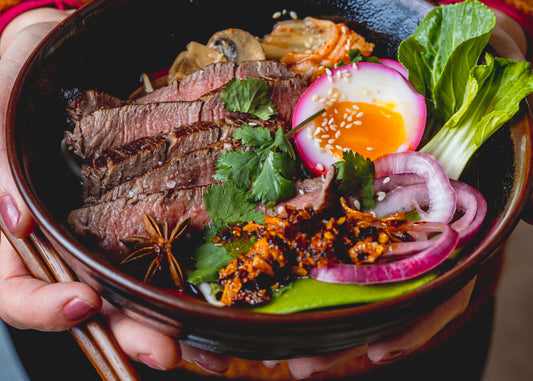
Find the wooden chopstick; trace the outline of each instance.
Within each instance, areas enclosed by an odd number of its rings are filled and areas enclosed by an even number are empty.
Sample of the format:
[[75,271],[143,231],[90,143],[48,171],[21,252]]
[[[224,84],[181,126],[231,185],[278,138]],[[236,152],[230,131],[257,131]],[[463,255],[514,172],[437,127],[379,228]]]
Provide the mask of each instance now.
[[[72,335],[104,381],[140,381],[139,377],[111,334],[104,327],[101,322],[98,315],[68,330]],[[57,282],[68,282],[76,280],[64,262],[46,238],[38,228],[29,236],[24,239],[15,238],[5,226],[4,222],[0,217],[0,228],[5,236],[18,253],[32,275],[36,278],[50,283]]]

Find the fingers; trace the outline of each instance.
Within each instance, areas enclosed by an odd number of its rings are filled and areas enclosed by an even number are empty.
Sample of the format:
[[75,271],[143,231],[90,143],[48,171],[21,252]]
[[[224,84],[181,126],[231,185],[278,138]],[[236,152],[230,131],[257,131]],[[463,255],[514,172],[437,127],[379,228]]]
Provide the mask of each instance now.
[[341,352],[329,355],[309,357],[307,358],[298,358],[289,360],[288,363],[289,368],[293,376],[298,379],[306,378],[318,373],[338,367],[357,357],[364,355],[367,350],[366,345],[364,345]]
[[120,311],[105,301],[102,310],[102,314],[108,321],[109,327],[121,348],[128,357],[134,360],[145,364],[155,369],[162,370],[169,370],[175,368],[181,359],[181,352],[177,341],[161,333],[141,324],[126,316]]
[[101,299],[88,285],[77,282],[51,284],[32,278],[15,251],[3,235],[0,239],[0,317],[8,324],[21,329],[34,329],[48,331],[61,331],[72,327],[96,313],[101,308]]
[[199,349],[183,343],[180,343],[183,359],[189,362],[194,363],[206,371],[212,373],[217,374],[221,374],[225,373],[228,369],[232,361],[232,357],[218,354]]
[[449,323],[463,313],[467,309],[475,282],[475,278],[460,291],[451,298],[428,313],[426,314],[409,328],[390,338],[374,343],[368,344],[368,356],[371,361],[377,363],[388,363],[406,356],[412,353],[421,347],[426,343]]
[[31,216],[17,189],[8,166],[8,161],[6,149],[6,130],[4,125],[6,118],[8,101],[15,81],[20,70],[27,58],[44,35],[52,29],[55,23],[42,23],[29,26],[15,36],[12,43],[0,60],[0,177],[2,180],[0,184],[0,213],[10,231],[18,238],[24,237],[32,231],[34,226]]

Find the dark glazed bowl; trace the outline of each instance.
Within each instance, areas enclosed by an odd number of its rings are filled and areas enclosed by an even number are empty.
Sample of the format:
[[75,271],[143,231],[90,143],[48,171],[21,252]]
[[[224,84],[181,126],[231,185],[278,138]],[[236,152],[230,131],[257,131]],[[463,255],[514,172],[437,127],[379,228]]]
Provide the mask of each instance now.
[[466,181],[478,187],[488,200],[489,212],[484,227],[458,265],[446,271],[434,281],[416,290],[382,302],[333,310],[281,315],[271,315],[230,308],[218,308],[200,301],[180,298],[143,283],[120,271],[105,260],[105,256],[84,247],[71,232],[66,224],[67,213],[80,205],[81,186],[66,165],[60,151],[60,143],[67,128],[61,90],[73,87],[94,88],[124,98],[137,87],[140,74],[168,68],[176,55],[191,39],[204,43],[213,32],[230,27],[242,28],[258,36],[269,33],[275,21],[271,18],[275,12],[284,9],[295,11],[301,19],[306,16],[333,17],[343,21],[377,45],[375,55],[395,57],[400,41],[411,34],[432,5],[422,0],[270,1],[266,2],[242,1],[175,0],[152,2],[137,0],[105,1],[93,2],[69,18],[44,40],[22,71],[10,104],[8,120],[8,147],[11,165],[20,189],[42,231],[79,278],[93,287],[105,298],[132,317],[169,335],[178,337],[197,347],[250,359],[270,359],[329,353],[349,348],[387,335],[448,298],[474,277],[509,235],[518,221],[531,192],[531,124],[526,107],[516,119],[491,138],[470,164]]

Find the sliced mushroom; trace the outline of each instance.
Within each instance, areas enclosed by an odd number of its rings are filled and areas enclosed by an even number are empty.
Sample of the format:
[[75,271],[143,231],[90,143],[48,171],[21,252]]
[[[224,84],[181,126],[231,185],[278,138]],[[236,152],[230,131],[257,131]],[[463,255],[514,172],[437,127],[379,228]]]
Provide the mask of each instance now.
[[202,69],[206,66],[212,63],[226,61],[226,59],[222,53],[220,53],[214,49],[194,41],[192,41],[187,44],[187,50],[180,52],[173,63],[169,70],[168,79],[169,83],[174,80],[181,81],[186,75],[198,70]]
[[235,28],[230,28],[218,32],[212,35],[207,44],[207,46],[214,49],[224,55],[227,60],[239,63],[244,61],[259,60],[265,60],[265,54],[258,38],[246,31]]

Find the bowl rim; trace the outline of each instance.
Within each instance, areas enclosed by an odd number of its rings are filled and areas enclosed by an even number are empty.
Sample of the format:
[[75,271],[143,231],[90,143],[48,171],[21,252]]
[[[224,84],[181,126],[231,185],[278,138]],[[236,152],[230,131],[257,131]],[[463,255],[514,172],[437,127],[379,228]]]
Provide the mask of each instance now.
[[[43,49],[54,42],[65,29],[72,28],[76,18],[105,1],[96,1],[85,6],[65,19],[42,40],[30,56],[17,77],[8,105],[6,123],[7,151],[10,168],[14,176],[17,187],[39,228],[71,253],[76,260],[89,267],[93,271],[115,282],[131,295],[141,296],[152,305],[161,307],[177,313],[183,312],[194,315],[208,315],[232,325],[238,325],[245,321],[250,323],[274,325],[288,325],[332,322],[353,318],[371,318],[389,313],[401,306],[408,306],[422,302],[427,303],[447,285],[450,296],[452,291],[457,291],[476,275],[479,270],[490,258],[492,254],[505,240],[516,225],[533,189],[533,180],[531,146],[532,116],[530,107],[522,118],[526,119],[528,134],[521,136],[521,145],[516,149],[522,155],[514,160],[521,160],[521,165],[514,170],[520,170],[523,180],[518,189],[510,191],[516,207],[507,211],[497,224],[490,229],[492,235],[491,239],[484,240],[465,256],[465,260],[445,272],[430,282],[396,297],[364,305],[342,307],[328,310],[298,312],[287,314],[270,314],[232,308],[222,308],[200,301],[182,298],[150,285],[145,284],[102,260],[97,258],[68,232],[62,224],[51,216],[34,191],[24,172],[19,145],[16,141],[16,115],[22,87],[29,72],[42,55]],[[117,270],[121,276],[116,278]]]

